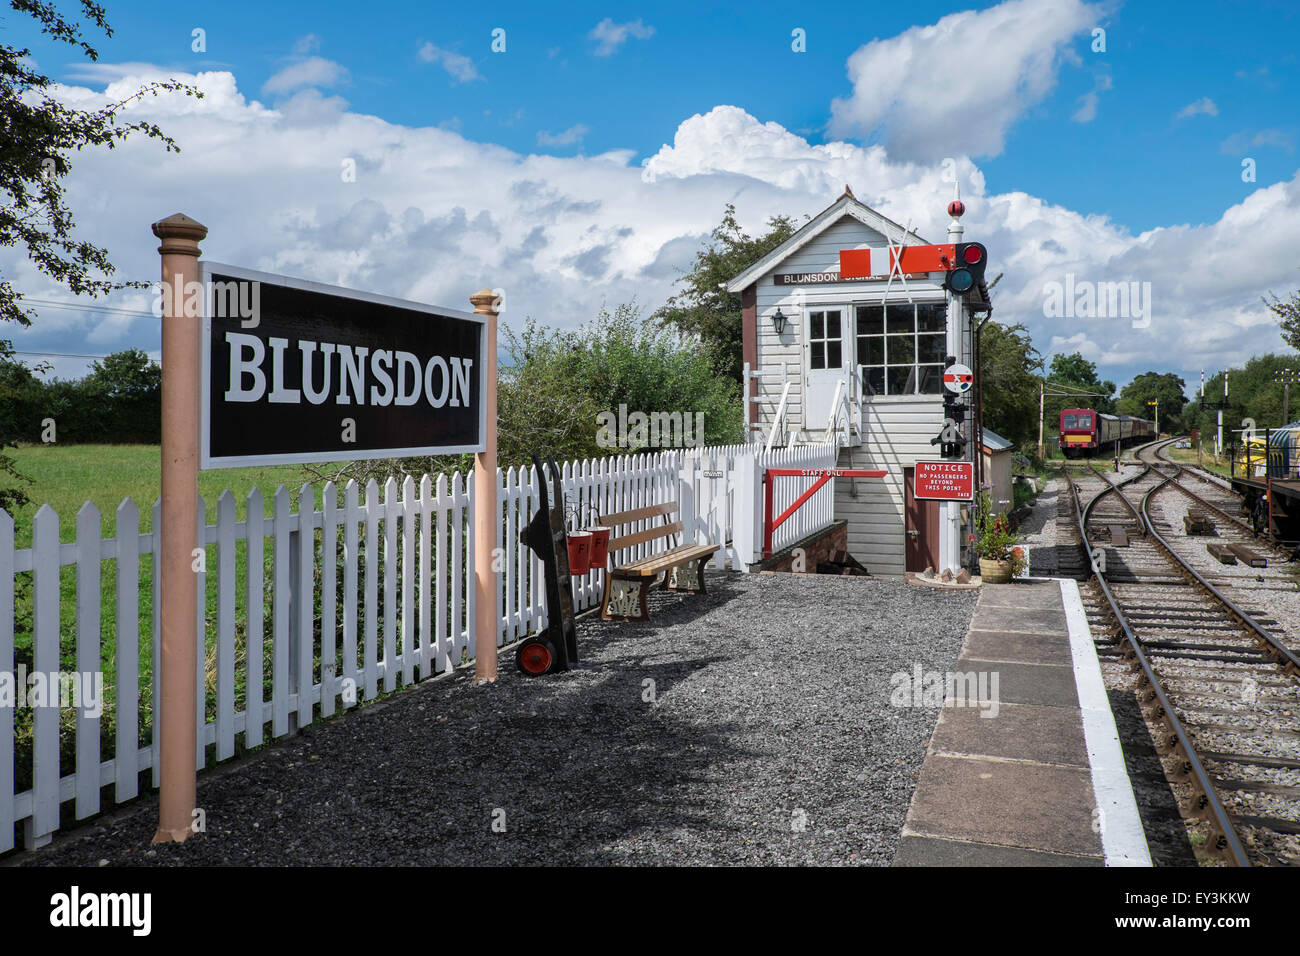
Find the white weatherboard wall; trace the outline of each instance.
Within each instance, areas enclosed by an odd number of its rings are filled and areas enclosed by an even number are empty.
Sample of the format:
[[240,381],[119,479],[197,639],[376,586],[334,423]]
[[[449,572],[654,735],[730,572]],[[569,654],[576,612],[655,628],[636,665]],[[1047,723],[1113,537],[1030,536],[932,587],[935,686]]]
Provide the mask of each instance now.
[[874,573],[885,575],[904,574],[904,470],[918,461],[937,458],[937,446],[930,445],[930,439],[937,435],[943,423],[943,404],[938,396],[898,400],[885,397],[863,402],[863,445],[841,451],[840,464],[846,468],[883,469],[889,473],[884,479],[856,479],[857,498],[853,496],[849,479],[839,480],[836,490],[835,517],[847,520],[848,549]]

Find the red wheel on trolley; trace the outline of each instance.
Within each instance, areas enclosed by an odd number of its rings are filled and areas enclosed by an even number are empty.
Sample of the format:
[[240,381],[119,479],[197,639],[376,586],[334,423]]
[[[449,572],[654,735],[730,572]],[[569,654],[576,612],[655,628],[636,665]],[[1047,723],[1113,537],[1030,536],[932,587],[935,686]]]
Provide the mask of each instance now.
[[524,641],[516,652],[516,663],[519,670],[530,676],[540,676],[550,671],[554,664],[555,658],[554,648],[547,639],[535,637]]

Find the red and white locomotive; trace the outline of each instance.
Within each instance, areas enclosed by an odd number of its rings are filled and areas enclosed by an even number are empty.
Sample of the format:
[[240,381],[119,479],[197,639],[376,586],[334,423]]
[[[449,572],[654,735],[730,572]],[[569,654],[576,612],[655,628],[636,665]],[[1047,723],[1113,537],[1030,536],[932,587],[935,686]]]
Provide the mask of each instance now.
[[1152,440],[1156,437],[1154,422],[1129,416],[1116,416],[1097,412],[1092,409],[1063,409],[1060,416],[1059,445],[1064,456],[1070,459],[1094,455],[1100,450],[1111,450],[1117,440],[1122,447]]

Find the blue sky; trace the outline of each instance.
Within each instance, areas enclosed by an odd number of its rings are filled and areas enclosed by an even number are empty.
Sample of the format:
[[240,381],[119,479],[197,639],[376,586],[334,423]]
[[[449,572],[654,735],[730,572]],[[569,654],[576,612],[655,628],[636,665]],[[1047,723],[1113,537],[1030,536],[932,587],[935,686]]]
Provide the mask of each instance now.
[[[293,60],[294,45],[310,34],[320,40],[313,52],[346,68],[348,78],[335,87],[355,111],[414,126],[448,124],[477,141],[562,155],[631,148],[642,159],[666,143],[682,118],[727,102],[821,144],[827,140],[827,103],[846,91],[845,60],[863,43],[972,7],[963,3],[841,4],[747,4],[744,13],[692,4],[616,5],[592,3],[467,5],[396,2],[360,6],[351,0],[302,4],[222,2],[177,23],[161,0],[107,5],[116,37],[101,44],[101,62],[148,62],[180,70],[229,69],[253,92]],[[1112,5],[1098,23],[1107,31],[1105,53],[1093,53],[1091,34],[1070,44],[1080,63],[1063,69],[1054,92],[1014,125],[1003,153],[981,163],[992,189],[1020,189],[1086,213],[1101,213],[1138,231],[1166,223],[1211,221],[1249,189],[1238,176],[1243,155],[1257,159],[1259,186],[1291,178],[1299,120],[1295,40],[1300,8],[1287,2],[1142,2]],[[649,36],[630,35],[604,56],[591,32],[604,20],[642,24]],[[62,49],[37,42],[33,53],[57,77],[76,76],[79,64]],[[474,77],[465,80],[419,54],[426,43],[468,60]],[[1085,95],[1098,90],[1097,117],[1089,122],[1071,121]],[[1218,111],[1176,120],[1178,111],[1207,96]],[[193,26],[206,29],[206,53],[191,52]],[[806,30],[807,52],[791,51],[791,31]],[[506,52],[491,52],[492,30],[505,29]]]
[[[67,85],[101,92],[111,79],[227,73],[238,95],[219,118],[247,124],[252,100],[293,123],[331,129],[376,116],[396,144],[442,130],[451,152],[464,152],[447,176],[458,192],[413,204],[431,222],[450,222],[456,208],[475,216],[474,193],[505,192],[508,183],[470,174],[489,157],[504,156],[511,173],[604,211],[581,229],[546,231],[551,250],[568,241],[572,255],[515,281],[531,311],[544,313],[573,298],[565,279],[597,286],[582,308],[635,293],[651,309],[670,291],[668,278],[635,257],[637,210],[623,210],[627,223],[612,222],[613,184],[583,199],[593,157],[607,155],[631,171],[664,150],[682,191],[706,192],[701,215],[655,222],[679,265],[728,199],[749,189],[754,202],[740,205],[742,219],[755,227],[772,212],[813,213],[834,198],[831,179],[854,172],[856,193],[885,202],[950,155],[971,172],[971,230],[984,196],[1004,236],[1010,304],[1023,306],[1041,351],[1081,349],[1120,381],[1157,363],[1128,331],[1055,329],[1034,313],[1044,277],[1030,274],[1024,215],[1060,237],[1036,240],[1066,249],[1070,269],[1087,260],[1089,242],[1108,248],[1098,279],[1116,268],[1118,245],[1162,264],[1148,267],[1157,279],[1175,264],[1179,235],[1189,251],[1222,245],[1242,215],[1278,223],[1295,199],[1297,120],[1296,6],[1287,3],[1017,0],[1001,4],[747,4],[744,13],[701,5],[517,4],[467,5],[229,2],[196,9],[177,21],[170,3],[134,0],[107,6],[115,37],[97,40],[101,65],[88,70],[68,47],[30,39],[35,61]],[[1266,288],[1286,292],[1296,270],[1290,265],[1248,277],[1219,307],[1226,328],[1192,342],[1178,369],[1194,369],[1235,340],[1242,354],[1281,347],[1254,303]],[[338,194],[332,187],[297,196],[279,215],[316,224],[345,215],[363,242],[401,230],[402,183]],[[159,156],[136,150],[115,166],[97,157],[76,170],[83,192],[114,209],[91,208],[80,221],[116,251],[129,235],[113,223],[125,214],[146,222],[175,209],[130,208],[127,196],[103,198],[134,178],[143,186]],[[41,338],[73,352],[148,343],[149,329],[122,324],[77,337],[71,325]],[[287,259],[326,281],[359,280],[324,257],[232,243],[222,258]],[[1165,312],[1190,323],[1204,298],[1174,276]],[[744,119],[749,154],[771,144],[770,164],[743,154],[721,159],[737,121],[718,107],[735,107]],[[312,161],[313,143],[331,142],[325,133],[293,139],[280,155],[284,176]],[[443,269],[492,272],[491,259],[460,244]],[[433,280],[371,271],[369,281],[410,296]],[[511,214],[482,200],[477,211],[509,234]],[[584,249],[609,268],[600,273],[573,269],[574,255]],[[811,147],[853,150],[848,173]],[[681,138],[694,117],[705,117],[693,141],[712,144],[703,156]],[[127,270],[150,261],[133,245],[118,257]],[[168,130],[202,137],[185,113]],[[205,30],[206,51],[191,51],[193,28]],[[791,50],[794,29],[806,31],[806,53]],[[1093,26],[1105,29],[1105,51],[1094,52]],[[1242,182],[1241,162],[1255,163],[1256,181]],[[8,36],[21,18],[8,11],[0,27]],[[497,28],[505,31],[505,53],[490,49]],[[233,164],[248,149],[226,140]],[[515,232],[540,228],[521,214]],[[1051,223],[1038,205],[1066,218]],[[319,163],[337,166],[337,149]]]

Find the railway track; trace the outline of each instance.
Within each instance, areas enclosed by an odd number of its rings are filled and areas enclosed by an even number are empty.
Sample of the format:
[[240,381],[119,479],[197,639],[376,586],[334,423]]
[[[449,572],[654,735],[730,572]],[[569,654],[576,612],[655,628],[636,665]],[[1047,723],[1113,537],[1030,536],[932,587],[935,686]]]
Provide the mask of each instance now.
[[1235,526],[1228,501],[1211,502],[1180,485],[1181,467],[1159,457],[1160,442],[1138,451],[1139,463],[1113,479],[1092,468],[1076,477],[1065,471],[1084,560],[1094,573],[1084,597],[1110,682],[1134,690],[1170,793],[1183,825],[1182,839],[1194,846],[1201,860],[1239,865],[1300,865],[1300,660],[1277,621],[1202,566],[1165,514],[1172,500],[1191,501],[1214,516],[1215,529],[1261,546],[1247,525]]

